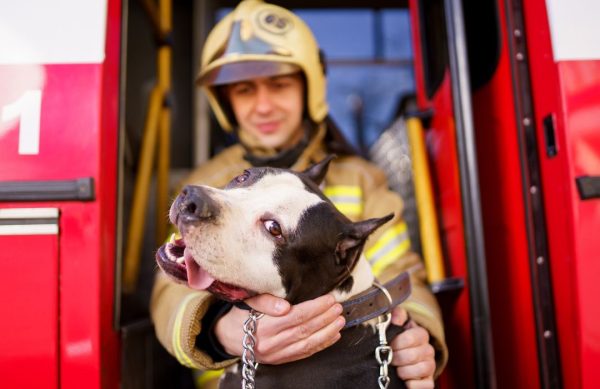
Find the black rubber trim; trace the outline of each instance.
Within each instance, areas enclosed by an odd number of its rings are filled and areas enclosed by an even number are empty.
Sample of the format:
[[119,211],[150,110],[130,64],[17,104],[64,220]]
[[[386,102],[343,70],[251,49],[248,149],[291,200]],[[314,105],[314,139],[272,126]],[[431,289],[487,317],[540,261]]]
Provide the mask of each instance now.
[[448,293],[461,291],[464,289],[465,283],[464,279],[460,277],[451,277],[440,281],[431,283],[430,286],[431,292],[437,295],[444,293]]
[[[524,0],[512,0],[504,3],[507,16],[507,29],[511,66],[520,155],[528,246],[531,285],[535,322],[538,364],[539,368],[540,387],[546,389],[559,389],[563,387],[560,353],[558,339],[551,269],[552,256],[549,250],[541,173],[540,154],[537,149],[544,146],[544,139],[539,139],[536,125],[529,66],[527,41],[524,35],[525,29]],[[555,129],[547,127],[551,124],[554,128],[553,118],[541,123],[545,127],[545,136]],[[552,149],[548,157],[552,157]]]
[[13,219],[0,219],[0,226],[3,225],[34,225],[53,224],[57,224],[58,218],[44,218],[30,219],[17,218]]
[[434,115],[434,110],[430,108],[428,109],[423,109],[425,110],[417,109],[413,109],[407,110],[405,114],[403,115],[407,118],[411,118],[415,117],[425,121],[428,121],[432,119]]
[[91,201],[95,199],[94,181],[92,177],[72,180],[34,181],[6,181],[0,182],[0,201],[21,201],[25,202],[42,201]]
[[546,144],[546,153],[549,158],[555,157],[558,152],[556,140],[555,120],[553,115],[549,114],[544,117],[542,121],[544,132]]
[[475,387],[483,389],[496,388],[496,373],[494,347],[492,333],[487,268],[480,189],[474,122],[472,112],[472,101],[464,20],[462,9],[462,2],[453,0],[444,0],[444,5],[452,96],[458,158],[462,210],[463,214],[468,288],[471,318],[471,328],[474,365],[474,379]]
[[596,198],[600,198],[600,176],[581,176],[576,178],[576,182],[580,197],[583,200],[593,199]]

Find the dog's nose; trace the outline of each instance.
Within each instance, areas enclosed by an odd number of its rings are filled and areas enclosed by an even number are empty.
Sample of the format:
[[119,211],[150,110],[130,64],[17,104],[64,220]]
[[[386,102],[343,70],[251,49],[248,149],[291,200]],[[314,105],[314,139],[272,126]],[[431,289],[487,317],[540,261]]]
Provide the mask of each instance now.
[[179,200],[179,220],[185,223],[195,223],[212,218],[218,213],[218,208],[216,203],[210,196],[204,188],[197,186],[188,185],[181,192]]

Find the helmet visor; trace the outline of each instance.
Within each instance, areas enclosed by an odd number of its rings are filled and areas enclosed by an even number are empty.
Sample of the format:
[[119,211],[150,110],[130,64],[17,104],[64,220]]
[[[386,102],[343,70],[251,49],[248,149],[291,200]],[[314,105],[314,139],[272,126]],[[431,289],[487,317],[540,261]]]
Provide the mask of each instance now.
[[227,63],[217,67],[203,75],[197,81],[203,85],[214,85],[214,86],[234,83],[260,77],[269,77],[296,73],[302,71],[299,66],[289,63],[284,62],[264,61],[251,60],[245,61]]

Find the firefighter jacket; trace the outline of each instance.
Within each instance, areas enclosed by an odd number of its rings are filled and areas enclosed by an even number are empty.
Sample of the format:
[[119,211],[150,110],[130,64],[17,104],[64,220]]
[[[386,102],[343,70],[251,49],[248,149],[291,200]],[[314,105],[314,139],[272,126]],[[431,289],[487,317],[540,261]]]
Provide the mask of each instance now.
[[[341,156],[331,162],[325,180],[324,192],[338,208],[343,213],[353,221],[384,216],[394,212],[394,218],[372,234],[366,242],[364,253],[378,279],[383,283],[408,269],[411,273],[412,291],[411,297],[402,304],[413,320],[430,332],[432,344],[436,350],[436,378],[446,364],[447,354],[440,311],[436,301],[426,285],[426,273],[419,256],[410,251],[410,243],[406,225],[401,218],[402,200],[396,193],[389,190],[384,173],[372,164],[357,156]],[[208,292],[193,290],[184,285],[174,283],[159,271],[156,278],[152,294],[150,311],[158,339],[167,350],[183,364],[191,368],[208,369],[218,369],[233,364],[237,360],[214,361],[207,353],[196,346],[196,338],[202,329],[201,320],[214,299]],[[226,149],[191,174],[185,183],[223,187],[232,179],[251,166],[244,158],[245,150],[238,144]],[[321,127],[292,167],[293,170],[300,171],[321,160],[327,155],[323,142],[325,129]]]

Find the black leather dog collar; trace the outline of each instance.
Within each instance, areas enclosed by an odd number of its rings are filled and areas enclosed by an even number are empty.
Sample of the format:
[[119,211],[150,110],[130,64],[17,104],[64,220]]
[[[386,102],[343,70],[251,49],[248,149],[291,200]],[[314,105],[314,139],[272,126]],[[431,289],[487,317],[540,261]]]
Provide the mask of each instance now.
[[[343,312],[346,322],[344,328],[348,328],[354,326],[391,311],[395,307],[407,299],[411,292],[411,286],[409,272],[405,272],[383,285],[391,295],[392,301],[391,305],[388,298],[380,288],[373,286],[349,300],[342,302]],[[244,302],[240,301],[233,304],[241,309],[248,310],[252,309]]]
[[346,320],[345,329],[359,324],[391,311],[395,307],[407,299],[411,292],[411,286],[409,272],[405,272],[383,285],[388,291],[392,299],[391,305],[388,298],[380,288],[373,286],[349,300],[342,302],[343,310],[343,315]]

